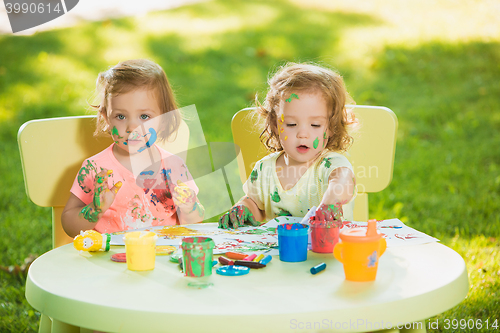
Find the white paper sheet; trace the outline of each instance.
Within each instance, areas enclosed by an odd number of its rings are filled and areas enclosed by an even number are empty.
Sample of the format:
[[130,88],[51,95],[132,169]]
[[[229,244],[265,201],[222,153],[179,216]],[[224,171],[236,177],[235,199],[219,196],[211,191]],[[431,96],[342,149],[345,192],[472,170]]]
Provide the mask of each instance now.
[[[299,223],[304,219],[299,217],[278,217],[258,227],[243,227],[236,229],[219,229],[217,223],[209,223],[175,226],[162,226],[139,229],[137,230],[149,230],[155,232],[158,236],[157,245],[168,245],[179,246],[183,238],[192,236],[205,237],[209,237],[213,239],[215,243],[214,253],[218,254],[230,251],[237,251],[259,253],[278,254],[277,250],[278,240],[276,229],[279,224],[288,223]],[[388,247],[423,244],[439,240],[407,226],[398,219],[390,219],[388,220],[377,221],[377,229],[383,235],[387,242]],[[367,228],[367,222],[354,222],[344,221],[341,231],[347,228],[354,228],[356,227]],[[123,238],[124,232],[111,234],[111,245],[124,245]]]

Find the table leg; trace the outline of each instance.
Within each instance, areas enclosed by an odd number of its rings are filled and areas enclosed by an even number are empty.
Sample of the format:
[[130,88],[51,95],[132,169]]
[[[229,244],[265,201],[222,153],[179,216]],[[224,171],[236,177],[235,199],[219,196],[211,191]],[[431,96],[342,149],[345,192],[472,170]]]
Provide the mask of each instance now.
[[52,329],[52,322],[51,318],[43,314],[41,314],[39,328],[38,332],[41,333],[51,333]]
[[52,319],[52,333],[80,333],[80,328],[54,319]]

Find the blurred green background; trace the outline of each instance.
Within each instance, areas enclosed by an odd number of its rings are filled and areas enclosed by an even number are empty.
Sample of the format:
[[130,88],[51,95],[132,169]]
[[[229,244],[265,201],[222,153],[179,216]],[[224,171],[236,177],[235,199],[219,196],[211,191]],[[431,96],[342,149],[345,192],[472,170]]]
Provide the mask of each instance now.
[[[395,112],[400,121],[393,181],[388,189],[370,196],[370,217],[380,219],[397,217],[410,226],[438,238],[463,256],[469,273],[470,289],[468,296],[461,304],[433,319],[500,320],[500,109],[500,1],[448,0],[402,1],[398,0],[348,1],[309,0],[237,1],[210,1],[135,17],[81,23],[73,27],[36,33],[30,36],[0,35],[0,174],[0,265],[7,270],[8,266],[19,265],[31,254],[40,255],[51,247],[50,209],[37,207],[26,198],[16,137],[19,127],[30,119],[88,114],[87,102],[92,95],[97,73],[122,60],[145,57],[158,62],[165,70],[176,91],[181,106],[195,104],[208,142],[231,141],[230,121],[235,111],[252,105],[256,93],[264,94],[268,72],[287,61],[315,61],[335,67],[344,77],[348,88],[357,104],[387,106]],[[35,332],[40,315],[24,299],[25,275],[0,271],[0,332]]]

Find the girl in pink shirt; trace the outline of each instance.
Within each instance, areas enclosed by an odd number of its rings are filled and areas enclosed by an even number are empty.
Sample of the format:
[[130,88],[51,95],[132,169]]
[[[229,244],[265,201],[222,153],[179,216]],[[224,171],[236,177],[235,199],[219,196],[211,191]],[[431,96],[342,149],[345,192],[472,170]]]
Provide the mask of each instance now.
[[74,237],[83,230],[95,229],[100,232],[112,232],[161,225],[169,225],[201,222],[205,211],[197,198],[198,189],[183,160],[157,146],[155,142],[169,137],[177,132],[180,122],[180,117],[170,85],[162,68],[152,61],[141,59],[122,62],[98,75],[97,88],[100,104],[94,107],[98,113],[96,134],[106,133],[112,136],[114,143],[108,148],[84,161],[71,189],[71,194],[62,214],[62,225],[68,235]]

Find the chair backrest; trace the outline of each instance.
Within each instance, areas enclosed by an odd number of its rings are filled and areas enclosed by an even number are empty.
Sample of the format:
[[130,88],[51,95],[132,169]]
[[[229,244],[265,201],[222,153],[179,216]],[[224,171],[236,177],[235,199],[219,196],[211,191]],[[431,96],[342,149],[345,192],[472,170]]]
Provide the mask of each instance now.
[[[353,134],[354,143],[345,155],[353,165],[356,178],[358,194],[355,200],[354,217],[356,221],[368,221],[368,193],[380,192],[389,185],[392,179],[398,122],[395,114],[389,108],[370,106],[354,106],[354,112],[360,123],[359,129]],[[236,113],[232,120],[232,130],[234,142],[240,149],[238,161],[240,176],[243,183],[248,178],[256,162],[268,153],[259,138],[260,132],[256,129],[255,122],[251,114],[254,108],[246,108]]]
[[[72,238],[66,235],[61,225],[61,215],[70,194],[70,189],[83,161],[87,158],[103,150],[112,143],[112,139],[108,137],[97,138],[93,136],[96,121],[95,116],[75,116],[71,117],[54,118],[29,121],[22,125],[18,133],[18,141],[23,169],[26,192],[31,201],[41,207],[52,207],[52,232],[53,248],[72,242]],[[184,152],[188,150],[189,128],[183,120],[177,136],[173,142],[164,141],[160,146],[173,153]]]

